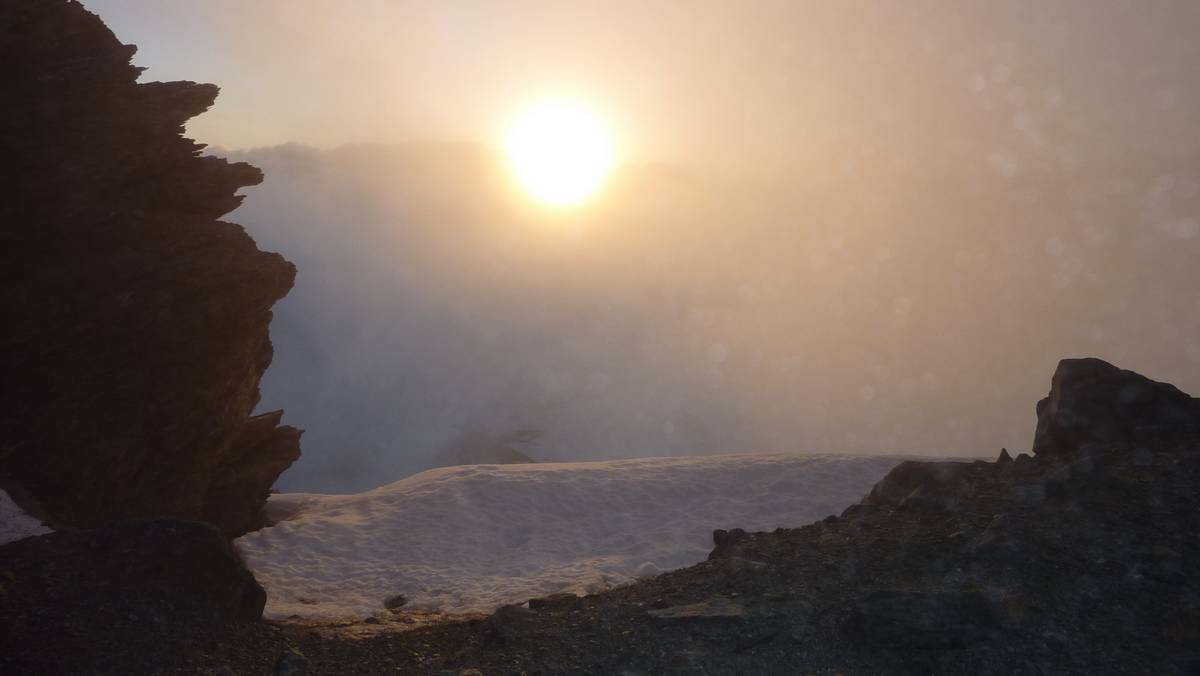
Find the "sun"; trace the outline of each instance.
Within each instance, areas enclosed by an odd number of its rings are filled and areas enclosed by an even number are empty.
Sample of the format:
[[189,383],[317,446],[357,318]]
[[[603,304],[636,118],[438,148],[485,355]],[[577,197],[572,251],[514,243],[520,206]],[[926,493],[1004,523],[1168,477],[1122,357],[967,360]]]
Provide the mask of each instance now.
[[571,100],[555,99],[540,102],[524,110],[517,118],[506,139],[507,154],[518,179],[535,198],[549,205],[563,207],[579,204],[598,192],[614,164],[613,142],[608,130],[601,120],[584,105]]

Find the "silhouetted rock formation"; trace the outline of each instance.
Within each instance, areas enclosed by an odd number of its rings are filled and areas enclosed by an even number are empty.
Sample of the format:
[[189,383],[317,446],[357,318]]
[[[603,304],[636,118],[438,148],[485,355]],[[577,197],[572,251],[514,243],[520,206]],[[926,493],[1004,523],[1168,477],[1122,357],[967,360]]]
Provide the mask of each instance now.
[[971,468],[972,464],[967,462],[949,461],[941,462],[905,461],[890,471],[885,478],[877,483],[863,501],[863,505],[891,505],[912,504],[936,500],[950,507],[957,493],[965,487],[962,478]]
[[240,226],[215,220],[241,203],[236,189],[261,182],[261,173],[253,166],[200,155],[203,146],[182,137],[184,121],[208,109],[219,90],[213,85],[179,82],[135,83],[141,70],[128,63],[136,47],[121,44],[96,16],[67,0],[7,0],[0,4],[0,143],[4,156],[0,177],[0,431],[0,472],[26,487],[59,522],[90,527],[129,517],[160,516],[212,520],[229,536],[251,527],[274,477],[298,456],[298,430],[277,426],[278,417],[246,422],[259,398],[258,383],[273,354],[267,333],[271,306],[291,288],[295,268],[278,254],[261,252]]
[[1200,432],[1200,402],[1169,384],[1156,382],[1134,372],[1120,369],[1100,359],[1062,359],[1053,376],[1049,395],[1037,403],[1038,420],[1033,447],[1035,455],[1068,455],[1090,444],[1135,443],[1146,440],[1163,441],[1170,438],[1186,438]]

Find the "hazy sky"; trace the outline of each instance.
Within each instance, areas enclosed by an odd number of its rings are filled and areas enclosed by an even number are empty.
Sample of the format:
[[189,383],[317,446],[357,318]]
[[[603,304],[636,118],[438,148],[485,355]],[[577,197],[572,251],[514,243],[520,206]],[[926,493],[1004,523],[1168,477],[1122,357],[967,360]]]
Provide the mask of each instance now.
[[535,98],[568,93],[590,103],[613,125],[627,158],[698,162],[744,171],[821,173],[848,156],[882,154],[920,163],[927,149],[974,138],[997,144],[1039,144],[1045,154],[1086,154],[1077,135],[1087,133],[1158,149],[1194,149],[1200,55],[1200,3],[1188,1],[1055,0],[946,0],[807,2],[796,0],[742,2],[609,0],[605,2],[322,0],[86,0],[124,41],[139,44],[138,64],[151,67],[146,78],[214,81],[224,90],[216,108],[190,126],[199,140],[230,147],[266,146],[294,140],[320,146],[427,138],[496,142],[516,111]]
[[1028,451],[1035,420],[1033,404],[1047,392],[1056,361],[1066,356],[1098,356],[1197,394],[1200,380],[1200,166],[1156,160],[1068,176],[1010,175],[983,164],[924,181],[884,174],[865,182],[854,173],[810,190],[763,190],[666,169],[623,172],[599,201],[573,218],[533,219],[486,154],[474,146],[426,143],[316,151],[299,145],[234,153],[267,173],[235,216],[265,249],[281,251],[299,267],[295,289],[277,306],[271,330],[277,356],[263,383],[264,408],[285,408],[287,421],[306,429],[303,458],[280,483],[290,490],[361,490],[427,467],[464,435],[499,439],[528,428],[543,434],[526,452],[541,461],[762,451],[944,454],[995,457],[1001,446]]
[[[1093,355],[1200,392],[1200,46],[1200,2],[1137,0],[940,0],[804,2],[447,2],[260,0],[88,0],[154,78],[210,81],[223,88],[215,108],[190,124],[191,135],[265,169],[266,180],[230,218],[299,265],[296,289],[275,308],[276,361],[263,383],[265,406],[286,408],[288,422],[306,429],[304,456],[280,485],[313,490],[359,490],[426,467],[463,437],[504,438],[527,428],[544,433],[530,454],[545,460],[748,451],[894,452],[994,456],[1001,445],[1024,451],[1032,438],[1033,408],[1060,357]],[[532,211],[485,146],[498,146],[514,113],[532,101],[557,94],[582,99],[610,123],[626,161],[599,198],[566,215]]]

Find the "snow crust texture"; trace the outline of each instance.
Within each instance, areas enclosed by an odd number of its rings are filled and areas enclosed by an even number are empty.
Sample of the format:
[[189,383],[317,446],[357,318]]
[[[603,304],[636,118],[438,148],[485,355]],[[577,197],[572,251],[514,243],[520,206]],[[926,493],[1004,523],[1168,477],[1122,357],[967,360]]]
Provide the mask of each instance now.
[[7,492],[0,490],[0,545],[5,544],[28,537],[53,532],[45,526],[39,520],[25,512],[11,499]]
[[402,593],[408,601],[405,607],[460,612],[489,611],[498,606],[556,592],[588,593],[704,560],[712,548],[712,531],[718,528],[757,531],[800,526],[836,513],[858,500],[900,460],[895,457],[765,455],[732,455],[688,458],[658,458],[586,463],[463,466],[430,470],[365,493],[353,495],[275,494],[267,506],[276,525],[247,535],[235,541],[250,568],[268,593],[266,617],[341,617],[385,613],[384,600]]

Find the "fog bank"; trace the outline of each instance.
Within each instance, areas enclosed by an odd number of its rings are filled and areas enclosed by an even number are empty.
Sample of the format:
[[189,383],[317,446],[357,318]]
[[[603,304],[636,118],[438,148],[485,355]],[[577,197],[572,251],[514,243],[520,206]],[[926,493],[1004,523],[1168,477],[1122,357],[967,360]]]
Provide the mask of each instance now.
[[970,162],[925,165],[903,171],[870,166],[814,178],[754,184],[666,165],[626,167],[590,208],[557,214],[530,208],[490,152],[476,145],[428,144],[353,146],[324,152],[295,145],[234,153],[264,169],[267,179],[234,215],[266,249],[280,250],[300,268],[296,288],[277,307],[272,332],[277,357],[265,380],[263,408],[284,407],[289,422],[306,429],[303,459],[283,476],[281,489],[356,491],[397,479],[490,438],[545,461],[757,451],[993,455],[1003,446],[1027,450],[1032,438],[1033,410],[1059,357],[1091,355],[1200,391],[1200,222],[1200,172],[1194,159],[1153,153],[1069,169],[983,155]]

